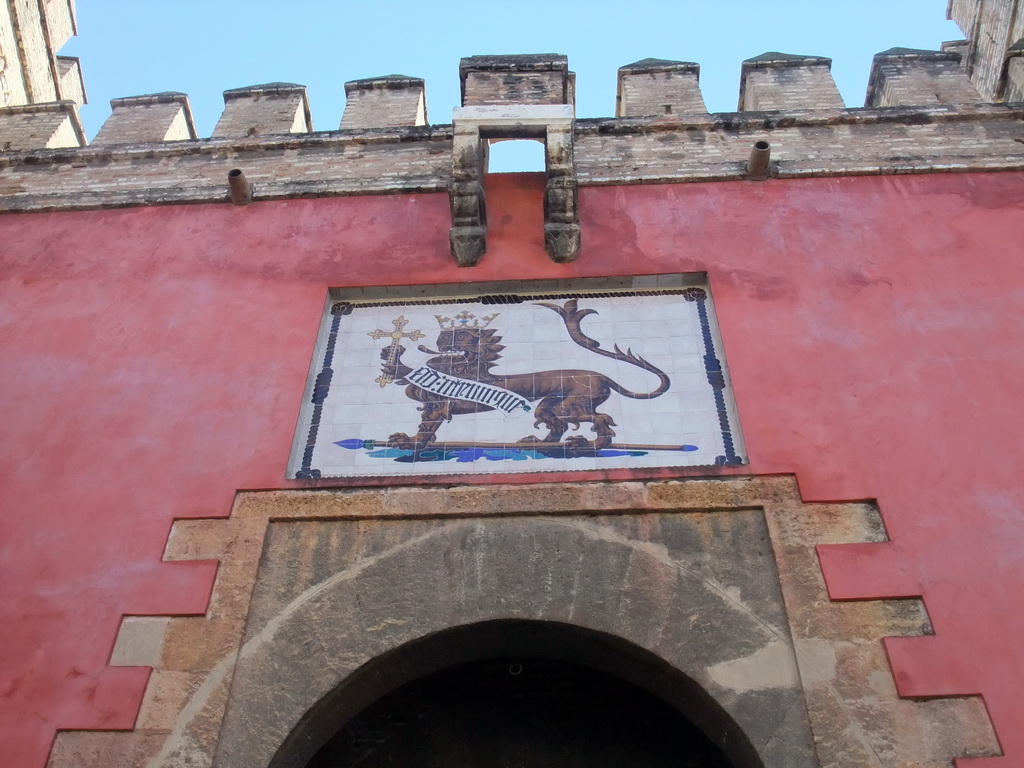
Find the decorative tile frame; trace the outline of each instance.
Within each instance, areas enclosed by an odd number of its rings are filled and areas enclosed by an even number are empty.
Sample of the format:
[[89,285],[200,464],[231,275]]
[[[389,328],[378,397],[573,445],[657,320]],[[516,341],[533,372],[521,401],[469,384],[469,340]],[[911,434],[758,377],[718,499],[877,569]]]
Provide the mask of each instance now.
[[736,410],[709,291],[704,275],[664,275],[633,278],[351,289],[332,292],[325,309],[288,474],[298,478],[476,474],[745,464]]

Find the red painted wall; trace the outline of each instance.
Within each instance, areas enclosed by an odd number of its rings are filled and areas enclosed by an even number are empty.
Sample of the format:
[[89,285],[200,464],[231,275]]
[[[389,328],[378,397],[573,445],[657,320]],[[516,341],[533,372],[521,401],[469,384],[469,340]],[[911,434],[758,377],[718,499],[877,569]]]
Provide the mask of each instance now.
[[159,562],[174,517],[225,516],[239,488],[299,487],[283,476],[327,287],[701,271],[709,273],[751,464],[744,473],[796,473],[806,500],[878,499],[893,543],[822,548],[821,559],[833,598],[924,595],[937,636],[890,641],[887,646],[901,694],[915,696],[983,693],[1008,758],[990,761],[1001,768],[1024,765],[1024,706],[1017,690],[1024,676],[1024,526],[1018,450],[1024,359],[1024,173],[995,173],[594,188],[580,190],[584,250],[573,265],[555,265],[543,254],[539,177],[526,175],[490,179],[490,250],[479,268],[458,270],[447,253],[448,209],[444,194],[330,199],[0,216],[0,398],[5,412],[0,453],[0,622],[0,752],[6,765],[41,768],[59,728],[131,728],[149,670],[106,667],[121,615],[203,612],[216,564]]

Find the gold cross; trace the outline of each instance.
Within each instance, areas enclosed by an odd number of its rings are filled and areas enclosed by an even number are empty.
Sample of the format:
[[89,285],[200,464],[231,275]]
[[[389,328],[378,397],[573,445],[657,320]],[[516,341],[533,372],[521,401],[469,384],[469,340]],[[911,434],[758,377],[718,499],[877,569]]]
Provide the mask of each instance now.
[[[394,330],[389,332],[379,329],[367,333],[374,339],[392,338],[392,342],[386,349],[388,356],[384,366],[394,365],[398,359],[401,338],[407,338],[416,341],[426,336],[418,330],[407,333],[403,332],[404,327],[410,322],[400,315],[398,319],[393,320]],[[382,388],[393,381],[393,377],[383,372],[375,380]]]

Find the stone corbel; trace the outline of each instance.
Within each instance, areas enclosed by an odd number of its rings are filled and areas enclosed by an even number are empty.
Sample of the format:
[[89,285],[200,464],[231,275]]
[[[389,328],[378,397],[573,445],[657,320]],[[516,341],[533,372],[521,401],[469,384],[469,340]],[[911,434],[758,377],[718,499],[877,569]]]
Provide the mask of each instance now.
[[544,229],[545,249],[553,261],[560,263],[572,262],[576,257],[580,247],[580,229],[578,217],[578,196],[573,154],[573,138],[572,127],[554,126],[548,129],[546,139],[546,181],[544,203]]
[[452,225],[450,231],[450,247],[452,255],[460,267],[476,266],[486,250],[487,217],[482,180],[483,172],[483,147],[477,126],[455,122],[453,141],[453,176],[449,191]]
[[547,175],[544,199],[544,246],[553,261],[561,263],[574,261],[580,246],[576,176],[573,155],[573,134],[574,112],[572,105],[503,105],[499,106],[475,106],[455,108],[453,120],[453,180],[449,191],[452,222],[450,233],[451,252],[459,266],[476,266],[486,250],[487,223],[485,198],[482,184],[484,171],[484,142],[491,139],[529,138],[542,140],[545,144]]

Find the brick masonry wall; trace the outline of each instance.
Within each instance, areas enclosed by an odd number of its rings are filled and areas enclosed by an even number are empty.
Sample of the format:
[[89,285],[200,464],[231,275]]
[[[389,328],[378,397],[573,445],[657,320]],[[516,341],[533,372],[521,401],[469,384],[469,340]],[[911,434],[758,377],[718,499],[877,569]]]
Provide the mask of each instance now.
[[[705,181],[744,178],[746,160],[754,141],[767,138],[773,145],[773,174],[780,178],[945,171],[1024,169],[1024,145],[1018,141],[1024,111],[995,105],[960,109],[944,107],[873,110],[853,109],[780,114],[736,113],[703,116],[577,120],[574,158],[580,185]],[[365,130],[354,137],[348,132],[325,132],[304,136],[255,138],[248,140],[214,139],[110,148],[90,147],[72,151],[40,151],[0,155],[0,211],[78,209],[146,204],[226,201],[226,173],[240,167],[254,186],[255,199],[446,190],[451,177],[451,126]]]
[[86,93],[78,59],[71,57],[57,57],[57,61],[59,76],[59,86],[61,98],[73,101],[81,107],[86,101]]
[[40,17],[38,0],[14,0],[7,5],[13,6],[18,23],[20,38],[20,50],[23,54],[27,65],[26,72],[29,82],[29,98],[35,103],[55,101],[58,97],[52,72],[50,68],[50,51]]
[[747,76],[745,92],[745,103],[741,105],[741,109],[750,110],[841,109],[845,106],[832,77],[829,67],[823,64],[814,66],[760,68],[750,71]]
[[0,157],[0,204],[8,210],[70,207],[90,208],[144,204],[227,200],[227,172],[240,167],[254,186],[255,198],[371,194],[405,191],[438,191],[444,189],[451,172],[451,138],[448,129],[414,128],[397,133],[381,130],[362,133],[358,139],[336,133],[294,139],[210,140],[165,144],[155,151],[152,144],[114,148],[90,147],[82,153],[49,153],[47,169],[60,173],[61,183],[58,191],[32,161],[3,166],[6,158]]
[[953,0],[949,5],[948,14],[949,18],[954,21],[967,36],[970,36],[976,22],[980,8],[980,0]]
[[82,137],[71,103],[60,103],[48,106],[44,109],[18,107],[0,108],[0,151],[16,151],[34,147],[44,146],[50,148],[77,147]]
[[942,120],[952,114],[931,111],[932,122],[918,123],[896,119],[896,115],[877,111],[869,121],[867,113],[843,110],[814,121],[809,114],[794,127],[781,118],[774,124],[769,116],[737,115],[734,122],[711,120],[703,126],[678,126],[675,130],[653,131],[641,123],[609,125],[610,121],[582,121],[577,125],[576,165],[581,185],[624,183],[628,174],[636,174],[638,182],[658,180],[712,180],[720,178],[742,178],[753,141],[765,138],[772,143],[776,174],[779,178],[920,172],[939,170],[992,169],[1024,164],[1024,146],[1016,141],[1024,111],[1007,120]]
[[917,65],[912,61],[889,61],[879,68],[881,87],[876,89],[874,106],[884,107],[914,105],[969,104],[985,101],[958,63],[951,61],[929,61],[926,66]]
[[657,116],[669,114],[690,114],[707,112],[696,74],[669,72],[651,72],[625,75],[622,80],[622,96],[624,104],[623,116]]
[[1014,25],[1013,12],[1018,3],[1014,0],[985,0],[982,5],[975,43],[976,49],[974,64],[973,78],[982,93],[992,98],[996,98],[1006,50],[1019,38],[1022,19]]
[[138,143],[142,141],[159,142],[185,140],[193,137],[185,118],[184,104],[178,101],[166,101],[147,104],[139,104],[121,108],[115,106],[111,117],[106,121],[92,142],[95,146]]
[[423,87],[418,88],[358,88],[348,92],[344,112],[341,123],[341,128],[348,130],[421,125],[425,123],[425,108]]
[[237,138],[267,135],[308,132],[311,127],[306,121],[304,106],[305,101],[304,88],[294,87],[291,91],[280,93],[269,92],[238,96],[230,95],[230,91],[225,94],[225,108],[212,134],[214,138]]
[[1009,100],[1009,95],[999,93],[1006,51],[1009,47],[1024,36],[1024,14],[1018,0],[952,0],[949,7],[949,16],[960,28],[970,41],[969,54],[965,62],[974,83],[986,100],[994,100],[1003,95]]
[[43,4],[46,16],[46,24],[50,45],[53,51],[57,51],[75,35],[74,20],[72,16],[71,0],[44,0]]
[[28,100],[19,57],[17,40],[14,33],[11,18],[11,7],[6,3],[1,3],[0,8],[0,55],[4,58],[6,65],[0,73],[0,107],[16,104],[26,103]]
[[498,72],[474,71],[469,73],[465,83],[464,105],[521,104],[559,104],[566,103],[563,93],[565,74],[557,71],[519,73],[515,72]]

